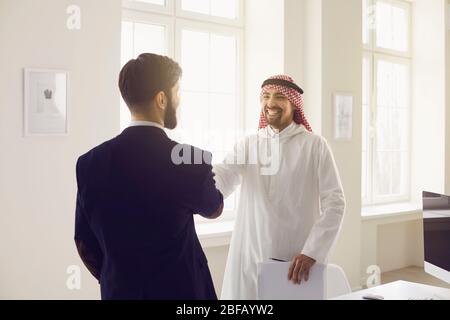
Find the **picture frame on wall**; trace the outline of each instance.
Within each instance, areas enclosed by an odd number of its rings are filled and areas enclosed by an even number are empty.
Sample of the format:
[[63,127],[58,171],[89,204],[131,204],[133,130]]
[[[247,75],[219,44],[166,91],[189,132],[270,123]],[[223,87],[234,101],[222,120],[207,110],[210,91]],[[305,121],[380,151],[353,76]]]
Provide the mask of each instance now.
[[60,70],[25,68],[24,71],[24,136],[63,136],[68,135],[68,99],[67,95],[68,89],[68,71]]
[[334,140],[350,141],[352,139],[353,131],[353,95],[348,93],[335,93],[333,96],[334,120]]

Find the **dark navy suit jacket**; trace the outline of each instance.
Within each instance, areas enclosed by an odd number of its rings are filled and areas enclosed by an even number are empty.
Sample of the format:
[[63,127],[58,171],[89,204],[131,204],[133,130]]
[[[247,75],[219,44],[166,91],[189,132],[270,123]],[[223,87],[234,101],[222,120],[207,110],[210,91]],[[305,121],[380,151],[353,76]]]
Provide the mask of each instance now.
[[[171,157],[173,148],[180,145],[168,138],[163,129],[147,126],[129,127],[115,138],[100,145],[79,158],[76,169],[78,188],[76,208],[75,239],[80,256],[89,270],[100,282],[102,299],[217,299],[206,259],[195,231],[193,215],[197,213],[207,217],[223,209],[223,197],[215,187],[211,165],[204,162],[200,164],[174,164]],[[192,160],[199,150],[189,146]],[[190,156],[186,151],[180,154],[186,159]]]

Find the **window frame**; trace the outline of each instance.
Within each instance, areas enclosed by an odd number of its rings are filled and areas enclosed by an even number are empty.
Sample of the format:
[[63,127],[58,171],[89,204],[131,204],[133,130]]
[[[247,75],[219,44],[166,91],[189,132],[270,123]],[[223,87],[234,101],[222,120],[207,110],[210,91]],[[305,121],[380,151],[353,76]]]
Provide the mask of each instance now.
[[[163,26],[165,27],[166,45],[167,55],[173,57],[175,50],[174,46],[175,42],[174,33],[174,18],[167,17],[151,13],[124,9],[122,13],[122,22],[126,22],[146,24]],[[133,48],[133,54],[135,54],[134,46]]]
[[[213,25],[203,22],[196,22],[184,19],[177,19],[175,27],[175,38],[181,40],[182,35],[182,31],[187,29],[190,30],[204,32],[209,32],[217,34],[230,35],[235,36],[237,40],[236,45],[236,49],[238,53],[236,60],[237,66],[235,95],[240,98],[236,102],[238,103],[236,115],[237,130],[239,134],[239,128],[244,129],[245,121],[245,113],[242,107],[244,104],[244,70],[243,66],[244,56],[244,47],[243,30],[239,30],[232,28],[223,26]],[[181,41],[177,41],[175,48],[175,59],[180,62],[182,57],[181,48]]]
[[182,9],[182,0],[175,0],[176,4],[175,5],[175,16],[179,17],[199,21],[209,22],[213,23],[226,25],[238,27],[244,27],[244,0],[235,0],[238,2],[237,6],[237,10],[238,10],[236,19],[231,19],[223,17],[219,17],[205,14],[188,11]]
[[377,30],[376,26],[372,29],[369,29],[368,36],[368,43],[363,47],[367,50],[375,51],[379,53],[382,53],[395,56],[401,56],[407,58],[411,58],[412,54],[412,7],[411,3],[406,0],[367,0],[367,5],[374,8],[375,20],[376,25],[376,8],[377,3],[381,2],[390,4],[390,5],[404,9],[408,12],[408,25],[409,23],[408,32],[408,49],[405,51],[400,51],[377,46],[376,42],[377,36]]
[[[406,8],[408,13],[408,48],[407,52],[392,50],[376,46],[376,27],[372,29],[368,28],[368,42],[363,44],[363,61],[367,59],[369,68],[368,73],[368,105],[367,142],[367,154],[368,160],[367,167],[366,196],[361,195],[362,203],[362,207],[380,205],[392,203],[407,202],[411,200],[411,169],[412,165],[411,161],[412,149],[412,124],[413,110],[411,106],[412,100],[412,49],[413,45],[412,38],[412,4],[406,1],[396,0],[366,0],[367,7],[362,10],[366,10],[371,7],[376,9],[376,3],[381,2],[388,3],[402,8]],[[383,60],[398,64],[404,64],[407,66],[409,75],[408,92],[407,124],[408,128],[407,147],[408,159],[406,171],[406,192],[399,195],[379,196],[374,195],[375,185],[374,173],[375,163],[376,129],[377,111],[377,68],[379,60]],[[366,15],[365,11],[362,15]]]
[[[237,103],[238,103],[236,115],[236,137],[238,138],[240,132],[245,131],[245,109],[240,107],[244,105],[245,98],[244,95],[244,70],[243,66],[244,56],[244,33],[242,29],[237,29],[232,27],[219,25],[214,25],[210,23],[202,21],[194,21],[187,19],[177,18],[175,24],[175,38],[178,39],[175,46],[175,58],[177,61],[181,61],[181,40],[182,36],[181,34],[184,29],[203,32],[211,32],[217,34],[232,35],[237,37],[236,49],[239,55],[236,60],[238,71],[236,75],[236,86],[235,91],[238,98]],[[224,210],[222,215],[219,221],[228,221],[235,220],[238,203],[238,195],[235,193],[235,199],[234,210]],[[196,223],[209,223],[206,219],[199,217],[195,218]]]
[[[181,61],[181,33],[184,27],[198,31],[211,32],[218,34],[233,35],[237,38],[236,48],[238,56],[236,58],[237,76],[235,93],[237,97],[236,128],[236,138],[240,138],[240,133],[245,132],[245,111],[243,107],[245,100],[245,74],[243,65],[245,54],[244,23],[244,5],[243,0],[238,0],[238,18],[234,20],[189,12],[181,10],[181,0],[166,0],[166,6],[157,5],[128,0],[122,0],[122,22],[140,23],[165,26],[167,55],[173,58],[177,61]],[[236,190],[233,210],[224,211],[219,219],[213,220],[216,222],[225,222],[235,220],[239,196]],[[195,222],[199,224],[207,224],[212,222],[197,215],[195,215]],[[133,55],[135,51],[133,47]]]
[[[371,200],[372,204],[384,204],[391,203],[406,202],[410,200],[411,176],[411,153],[412,121],[412,110],[411,106],[412,98],[412,83],[411,60],[407,59],[379,53],[374,53],[373,58],[373,67],[372,71],[373,91],[372,97],[373,105],[373,114],[372,112],[373,121],[370,125],[375,126],[373,130],[374,134],[371,140],[371,151],[372,155],[371,159],[372,173],[371,179],[372,187]],[[375,185],[375,181],[373,173],[375,164],[376,127],[378,105],[377,96],[377,67],[380,60],[386,61],[397,64],[401,64],[407,66],[409,83],[407,84],[408,90],[407,105],[410,107],[406,108],[407,112],[406,120],[408,125],[407,134],[408,134],[406,151],[401,150],[398,152],[407,152],[409,161],[407,161],[406,174],[406,188],[405,193],[401,193],[397,196],[390,195],[388,196],[376,196],[374,192]]]
[[165,0],[165,6],[154,4],[142,2],[135,0],[122,0],[122,8],[125,9],[135,10],[141,12],[150,12],[162,14],[171,15],[174,11],[174,4],[173,0]]
[[[363,60],[367,58],[368,68],[368,79],[367,84],[368,90],[367,94],[368,98],[367,103],[367,124],[366,141],[367,149],[366,151],[368,160],[366,164],[367,175],[366,186],[366,194],[362,198],[363,205],[367,204],[372,203],[373,186],[372,182],[374,162],[373,160],[374,158],[372,154],[373,152],[373,142],[375,133],[373,124],[374,112],[375,105],[373,102],[374,93],[375,91],[373,85],[373,55],[368,52],[363,52]],[[364,130],[364,123],[363,128]]]

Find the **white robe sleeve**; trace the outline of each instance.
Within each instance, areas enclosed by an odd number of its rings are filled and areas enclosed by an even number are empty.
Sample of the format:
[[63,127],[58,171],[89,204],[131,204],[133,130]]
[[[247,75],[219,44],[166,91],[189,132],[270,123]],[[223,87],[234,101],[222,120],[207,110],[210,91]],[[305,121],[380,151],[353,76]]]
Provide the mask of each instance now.
[[319,149],[318,164],[318,183],[320,199],[320,217],[315,223],[312,228],[302,251],[303,254],[312,258],[321,263],[327,263],[329,253],[336,239],[340,229],[345,209],[345,198],[339,174],[330,148],[326,140],[322,138]]
[[232,152],[227,155],[222,163],[213,166],[213,170],[216,187],[222,194],[225,199],[229,197],[236,189],[241,183],[242,179],[243,168],[246,162],[241,160],[243,155],[245,160],[245,151],[245,141],[236,144]]

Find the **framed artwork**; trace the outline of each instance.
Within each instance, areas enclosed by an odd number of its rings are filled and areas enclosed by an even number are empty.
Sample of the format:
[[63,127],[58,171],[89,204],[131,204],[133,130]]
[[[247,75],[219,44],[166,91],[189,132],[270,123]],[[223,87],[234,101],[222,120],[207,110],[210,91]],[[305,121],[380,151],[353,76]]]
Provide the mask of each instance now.
[[67,104],[68,100],[67,96],[68,84],[68,72],[59,70],[35,69],[24,69],[24,136],[59,136],[68,134],[68,111]]
[[335,93],[333,96],[334,118],[334,138],[337,140],[351,140],[352,138],[353,106],[353,95],[346,93]]

